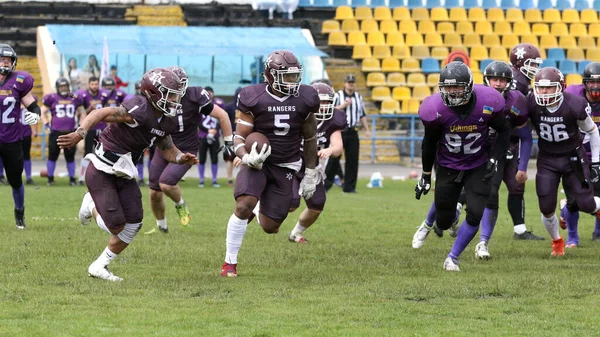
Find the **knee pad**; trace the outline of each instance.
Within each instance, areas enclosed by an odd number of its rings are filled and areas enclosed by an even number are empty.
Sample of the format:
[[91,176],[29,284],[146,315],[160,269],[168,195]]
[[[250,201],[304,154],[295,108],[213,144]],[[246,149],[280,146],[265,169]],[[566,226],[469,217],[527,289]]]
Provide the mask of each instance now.
[[456,215],[456,207],[446,210],[442,210],[438,208],[437,207],[436,223],[437,227],[443,230],[446,230],[450,228],[455,219]]
[[481,221],[481,216],[479,216],[479,217],[469,212],[467,212],[466,219],[465,219],[467,223],[468,224],[472,226],[479,226],[479,224]]
[[574,213],[579,211],[579,208],[575,200],[573,199],[568,198],[567,201],[566,207],[569,212]]
[[121,241],[126,242],[124,243],[130,244],[133,240],[136,234],[138,233],[142,226],[142,223],[130,224],[132,223],[126,223],[122,231],[117,235]]
[[499,186],[492,186],[487,202],[486,207],[493,210],[497,210],[499,207]]

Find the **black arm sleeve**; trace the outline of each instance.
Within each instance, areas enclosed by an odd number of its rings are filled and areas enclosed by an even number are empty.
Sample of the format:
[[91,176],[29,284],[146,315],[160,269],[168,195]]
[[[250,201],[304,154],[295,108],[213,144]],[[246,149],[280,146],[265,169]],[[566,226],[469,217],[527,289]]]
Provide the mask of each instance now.
[[496,130],[498,133],[496,141],[491,152],[491,158],[498,160],[502,156],[506,155],[509,145],[511,129],[510,125],[506,119],[502,114],[498,114],[488,122],[489,126]]
[[441,127],[437,126],[425,126],[425,132],[424,137],[422,143],[422,170],[425,172],[431,172],[434,163],[436,158],[437,146],[442,132]]
[[200,109],[200,113],[203,115],[207,116],[211,114],[214,108],[214,104],[211,102],[209,103]]
[[38,115],[39,117],[41,114],[41,110],[37,103],[37,101],[32,102],[27,108],[27,110]]

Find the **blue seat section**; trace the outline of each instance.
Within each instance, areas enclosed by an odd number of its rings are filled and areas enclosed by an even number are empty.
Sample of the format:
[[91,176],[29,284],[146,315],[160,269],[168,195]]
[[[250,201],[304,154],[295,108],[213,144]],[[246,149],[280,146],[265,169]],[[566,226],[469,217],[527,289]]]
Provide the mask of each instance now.
[[444,6],[447,8],[449,8],[460,7],[459,0],[447,0],[444,2]]
[[422,8],[423,6],[423,0],[408,0],[408,4],[407,7],[411,9],[416,8]]
[[[477,0],[464,0],[464,2],[463,7],[467,9],[472,8],[480,7],[479,1]],[[447,5],[446,7],[448,7]]]
[[349,4],[348,0],[333,0],[333,6],[335,7],[344,6],[348,6]]
[[311,7],[312,5],[312,0],[300,0],[299,3],[299,7]]
[[389,4],[390,8],[403,7],[405,6],[405,0],[389,0]]
[[574,8],[578,10],[579,11],[590,8],[590,5],[588,0],[575,0],[575,4]]
[[319,7],[331,7],[330,0],[312,0],[314,1],[314,5],[312,6]]
[[421,65],[422,72],[425,74],[432,73],[439,73],[440,71],[440,65],[438,61],[438,60],[431,58],[426,58],[422,60]]
[[562,73],[566,75],[569,74],[573,74],[578,73],[576,65],[574,61],[568,60],[564,60],[559,62],[559,69]]
[[597,11],[600,11],[600,0],[594,0],[593,3],[593,9]]
[[564,49],[560,48],[549,48],[547,51],[547,59],[549,59],[557,61],[561,61],[566,59],[566,57]]
[[351,0],[351,5],[352,7],[367,6],[367,0]]
[[441,0],[425,0],[426,6],[426,8],[430,8],[429,9],[438,7],[442,7]]
[[577,69],[578,73],[583,74],[585,67],[592,61],[585,60],[578,62],[578,64]]
[[480,61],[480,72],[483,73],[484,73],[485,69],[490,63],[494,61],[493,59],[485,59]]
[[[552,4],[551,0],[539,0],[538,2],[537,9],[541,10],[542,11],[546,9],[554,8],[553,4]],[[530,7],[533,8],[537,8],[535,7]]]
[[501,2],[500,7],[505,10],[511,8],[518,8],[517,4],[516,4],[515,0],[501,0]]
[[371,0],[371,7],[387,7],[385,0]]
[[541,65],[541,68],[548,67],[557,67],[557,62],[553,60],[549,59],[544,59]]
[[519,8],[523,10],[525,10],[531,8],[535,8],[533,1],[534,0],[520,0],[519,3]]
[[570,0],[557,0],[555,8],[562,11],[562,10],[572,8]]

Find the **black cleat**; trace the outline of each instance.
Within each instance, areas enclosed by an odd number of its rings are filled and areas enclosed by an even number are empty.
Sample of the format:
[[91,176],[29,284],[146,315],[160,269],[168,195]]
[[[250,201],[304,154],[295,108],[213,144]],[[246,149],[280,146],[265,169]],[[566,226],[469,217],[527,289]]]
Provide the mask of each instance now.
[[53,186],[55,184],[54,177],[48,176],[48,186]]
[[138,182],[138,186],[142,187],[145,186],[145,181],[143,179],[139,179]]
[[85,186],[85,182],[80,180],[79,183],[80,186]]
[[538,236],[534,234],[530,231],[527,231],[521,234],[514,233],[513,238],[516,240],[535,240],[533,241],[541,240],[545,240],[545,238],[543,237]]
[[434,233],[439,237],[442,238],[444,233],[443,230],[438,227],[436,223],[434,223],[433,228]]
[[35,182],[30,178],[26,180],[26,184],[29,185],[35,185]]
[[70,178],[69,183],[70,186],[77,186],[77,182],[76,178]]
[[14,212],[16,224],[16,228],[19,229],[25,229],[26,227],[25,221],[24,218],[24,209],[18,210],[20,209],[15,209]]
[[7,183],[7,181],[4,175],[1,175],[0,178],[0,185],[6,185]]

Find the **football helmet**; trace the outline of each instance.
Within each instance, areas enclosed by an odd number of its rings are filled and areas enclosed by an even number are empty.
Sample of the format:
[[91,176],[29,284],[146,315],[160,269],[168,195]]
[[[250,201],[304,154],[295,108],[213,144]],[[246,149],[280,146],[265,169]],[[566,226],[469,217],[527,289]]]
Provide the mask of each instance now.
[[171,70],[164,68],[155,68],[150,70],[143,75],[141,86],[141,91],[152,103],[155,107],[164,113],[167,117],[175,117],[180,109],[181,111],[181,99],[185,92],[185,82]]
[[275,91],[285,95],[299,95],[299,90],[302,80],[303,70],[302,66],[297,58],[292,52],[285,50],[278,50],[269,54],[264,64],[264,77],[270,87]]
[[141,93],[141,81],[136,81],[134,85],[135,93],[136,95],[140,95]]
[[5,75],[6,75],[16,70],[17,62],[18,58],[17,54],[11,46],[7,44],[0,44],[0,57],[7,57],[11,58],[12,62],[11,66],[7,67],[4,66],[0,67],[0,74]]
[[585,68],[583,74],[583,84],[586,91],[592,98],[600,98],[600,87],[596,87],[592,88],[588,86],[589,82],[600,82],[600,62],[590,62]]
[[334,101],[335,93],[333,89],[328,85],[321,82],[317,82],[311,86],[316,89],[320,99],[320,105],[319,112],[315,115],[316,121],[323,121],[331,119],[333,117],[334,109]]
[[116,81],[111,77],[103,77],[101,81],[101,87],[104,89],[112,92],[116,87]]
[[494,88],[497,90],[505,97],[509,90],[513,79],[511,66],[505,62],[501,61],[494,61],[489,64],[485,67],[483,76],[485,85],[490,87],[489,78],[502,78],[506,80],[507,84],[505,88]]
[[[534,90],[533,90],[536,102],[540,106],[550,106],[563,100],[563,91],[565,87],[565,83],[564,76],[561,71],[553,67],[544,67],[536,75],[534,81]],[[537,92],[546,87],[552,87],[557,89],[553,92],[549,93],[543,93]]]
[[[447,64],[441,72],[438,86],[441,97],[445,105],[449,107],[454,107],[464,105],[470,101],[473,91],[473,76],[471,70],[465,63],[454,61]],[[451,87],[462,87],[462,90],[447,90]]]
[[535,77],[536,73],[540,70],[540,67],[543,61],[541,58],[538,48],[531,44],[525,43],[516,45],[511,51],[510,56],[510,62],[512,66],[519,70],[527,77],[531,80]]
[[174,72],[182,81],[183,82],[185,87],[183,91],[184,91],[184,95],[187,89],[188,85],[188,78],[187,74],[184,69],[178,66],[172,66],[168,68],[166,68]]
[[[65,78],[64,77],[60,77],[55,83],[56,92],[61,96],[66,97],[70,92],[70,85],[69,81]],[[66,86],[66,90],[60,90],[60,88]]]

